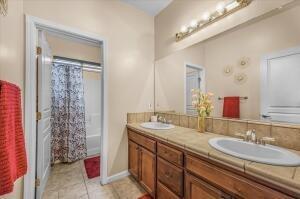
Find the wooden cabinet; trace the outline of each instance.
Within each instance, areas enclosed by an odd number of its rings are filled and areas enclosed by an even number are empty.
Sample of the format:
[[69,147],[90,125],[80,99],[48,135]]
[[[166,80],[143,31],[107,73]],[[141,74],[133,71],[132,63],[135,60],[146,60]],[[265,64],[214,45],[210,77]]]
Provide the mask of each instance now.
[[185,199],[230,199],[231,197],[220,190],[219,190],[205,182],[187,173],[185,175]]
[[[139,141],[146,142],[147,138],[141,137],[135,136],[137,135],[132,134],[134,138],[138,138],[139,139],[129,140],[128,151],[128,155],[129,159],[128,163],[129,171],[134,178],[144,187],[144,189],[154,197],[155,197],[156,179],[156,154],[153,153],[147,149],[143,147]],[[147,148],[154,149],[153,146],[153,141],[155,145],[154,141],[149,139],[149,140],[151,144],[146,144]],[[137,143],[133,141],[135,141],[139,142]]]
[[134,178],[138,180],[139,174],[139,146],[135,143],[131,141],[129,141],[129,150],[129,171],[132,175]]
[[153,198],[166,199],[212,199],[243,198],[250,199],[254,198],[275,199],[281,199],[300,198],[298,192],[293,192],[261,180],[254,177],[225,166],[219,163],[204,157],[174,146],[173,148],[171,144],[164,144],[164,142],[156,138],[139,133],[134,130],[128,129],[129,147],[128,146],[129,158],[129,171],[136,180],[144,187],[147,192],[151,194]]
[[181,199],[178,196],[171,191],[165,186],[162,183],[158,182],[157,183],[157,199]]
[[290,198],[286,196],[286,195],[272,189],[263,185],[259,184],[247,179],[240,175],[235,174],[229,171],[219,168],[216,166],[198,158],[188,155],[186,157],[186,169],[191,172],[199,176],[204,179],[208,182],[212,183],[219,187],[221,187],[225,190],[232,194],[241,198],[264,198],[277,199]]
[[155,194],[155,190],[156,172],[155,174],[156,168],[156,155],[146,149],[145,150],[142,146],[141,148],[140,159],[141,159],[140,164],[140,176],[139,180],[142,185],[143,185],[147,192],[154,196]]
[[181,197],[183,196],[183,169],[181,169],[162,159],[163,158],[158,158],[157,161],[157,177],[158,181],[159,181],[167,187],[173,192],[177,195]]
[[183,166],[183,152],[180,151],[167,146],[161,143],[158,143],[157,146],[157,155],[174,164],[178,166]]
[[136,143],[137,143],[141,146],[142,146],[147,149],[153,152],[156,152],[156,141],[153,140],[144,136],[138,134],[130,130],[129,129],[128,134],[129,140],[131,140]]

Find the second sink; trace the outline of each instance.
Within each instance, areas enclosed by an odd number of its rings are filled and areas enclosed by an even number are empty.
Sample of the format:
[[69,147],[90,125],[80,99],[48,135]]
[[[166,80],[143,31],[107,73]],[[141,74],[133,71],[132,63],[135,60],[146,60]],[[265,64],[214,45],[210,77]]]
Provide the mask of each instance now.
[[256,162],[274,165],[283,166],[300,166],[300,156],[294,153],[282,148],[271,145],[261,145],[243,141],[239,139],[233,138],[213,138],[209,140],[209,144],[214,148],[220,151],[233,156],[244,159]]

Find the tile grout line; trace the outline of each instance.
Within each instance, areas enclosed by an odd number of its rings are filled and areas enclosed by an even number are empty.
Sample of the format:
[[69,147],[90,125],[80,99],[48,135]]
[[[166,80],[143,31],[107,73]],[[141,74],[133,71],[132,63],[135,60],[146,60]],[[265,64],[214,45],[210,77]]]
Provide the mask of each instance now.
[[87,180],[84,175],[84,172],[83,171],[85,170],[83,161],[82,160],[80,164],[81,166],[81,172],[83,179],[85,187],[87,194],[88,199],[90,198],[89,192],[87,186]]
[[111,184],[112,188],[118,198],[119,199],[121,199],[121,197],[113,184],[112,182]]

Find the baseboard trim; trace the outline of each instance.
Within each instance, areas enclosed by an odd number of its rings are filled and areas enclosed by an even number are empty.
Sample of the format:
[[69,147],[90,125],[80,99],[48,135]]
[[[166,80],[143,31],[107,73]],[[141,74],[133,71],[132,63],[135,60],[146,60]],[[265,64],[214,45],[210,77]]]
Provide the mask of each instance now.
[[107,183],[110,183],[125,177],[129,176],[130,174],[128,170],[126,170],[121,172],[120,172],[114,175],[110,176],[107,177]]

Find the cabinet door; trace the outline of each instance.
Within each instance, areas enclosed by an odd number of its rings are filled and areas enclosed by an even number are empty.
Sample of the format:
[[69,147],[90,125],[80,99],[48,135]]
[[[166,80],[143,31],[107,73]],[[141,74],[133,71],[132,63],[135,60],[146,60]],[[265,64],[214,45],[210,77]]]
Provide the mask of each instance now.
[[187,173],[186,172],[185,179],[185,189],[186,187],[185,198],[188,199],[223,199],[232,198],[220,190],[219,190],[205,182]]
[[178,196],[168,189],[168,188],[158,181],[157,182],[157,199],[181,199]]
[[150,193],[153,197],[155,194],[155,186],[156,176],[155,178],[156,170],[156,155],[146,149],[142,147],[140,147],[140,182],[149,194]]
[[134,178],[138,180],[139,168],[139,148],[137,144],[129,140],[129,149],[128,147],[129,153],[129,172],[131,173]]

